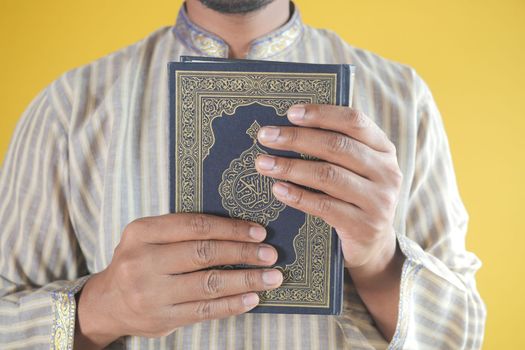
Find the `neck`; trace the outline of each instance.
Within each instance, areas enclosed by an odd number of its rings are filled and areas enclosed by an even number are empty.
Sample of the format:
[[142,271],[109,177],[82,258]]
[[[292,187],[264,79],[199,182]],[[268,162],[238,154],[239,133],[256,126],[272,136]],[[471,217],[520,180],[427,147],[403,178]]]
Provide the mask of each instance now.
[[248,54],[250,47],[252,41],[273,31],[286,23],[290,15],[290,4],[289,0],[275,0],[259,10],[244,14],[226,14],[215,11],[205,6],[198,0],[186,0],[186,6],[187,14],[190,20],[204,29],[218,36],[229,45],[229,58],[244,58]]

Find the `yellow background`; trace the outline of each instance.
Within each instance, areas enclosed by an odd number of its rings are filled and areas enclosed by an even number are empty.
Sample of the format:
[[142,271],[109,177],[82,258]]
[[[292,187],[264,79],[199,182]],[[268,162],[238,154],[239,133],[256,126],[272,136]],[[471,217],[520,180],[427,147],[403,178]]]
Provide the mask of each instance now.
[[[449,136],[461,192],[471,216],[468,245],[483,261],[484,265],[478,275],[479,289],[488,307],[488,320],[484,349],[525,349],[525,223],[525,162],[525,116],[523,104],[525,100],[525,0],[431,0],[334,0],[328,1],[296,0],[305,21],[315,26],[333,29],[355,46],[367,48],[389,58],[414,66],[430,85],[443,115]],[[0,0],[0,159],[4,157],[11,136],[18,118],[33,97],[62,72],[90,61],[134,42],[161,26],[173,24],[181,0],[112,0],[71,1],[61,0],[37,1]]]

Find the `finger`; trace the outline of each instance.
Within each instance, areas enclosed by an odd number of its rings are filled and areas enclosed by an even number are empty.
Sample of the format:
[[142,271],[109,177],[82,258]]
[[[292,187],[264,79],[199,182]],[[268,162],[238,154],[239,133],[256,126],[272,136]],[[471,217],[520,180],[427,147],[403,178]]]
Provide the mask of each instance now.
[[258,135],[261,143],[266,146],[276,149],[293,151],[298,153],[307,154],[341,166],[367,178],[373,178],[378,172],[377,167],[371,165],[379,163],[384,155],[372,149],[366,145],[346,135],[336,132],[310,128],[294,127],[281,127],[271,126],[262,128]]
[[260,155],[256,161],[256,168],[261,174],[275,178],[288,181],[315,189],[319,190],[331,196],[353,204],[359,207],[365,207],[368,201],[367,196],[371,187],[370,181],[348,170],[333,164],[321,161],[312,161],[264,155]]
[[209,270],[173,276],[167,276],[163,290],[168,292],[163,294],[163,304],[174,304],[194,301],[214,299],[228,296],[257,291],[261,291],[273,289],[278,287],[282,284],[283,276],[279,270],[275,269],[245,269],[241,270]]
[[171,306],[168,310],[168,320],[174,328],[207,320],[220,319],[244,313],[254,308],[259,302],[259,296],[255,293],[249,293],[247,294],[232,296],[211,300],[206,300],[186,303]]
[[223,240],[253,242],[261,242],[266,236],[266,231],[261,225],[254,223],[242,220],[221,217],[212,215],[192,213],[178,213],[159,216],[143,218],[136,220],[126,227],[125,233],[136,237],[143,242],[155,244],[162,244],[194,240]]
[[158,268],[159,273],[168,275],[188,272],[200,270],[214,266],[244,264],[266,266],[274,264],[277,259],[277,251],[271,246],[266,244],[211,240],[201,240],[197,241],[188,241],[171,244],[156,245],[152,247],[151,255],[155,257],[155,263]]
[[363,211],[355,206],[325,194],[313,192],[292,184],[283,182],[278,182],[273,185],[272,190],[277,199],[285,204],[311,215],[316,216],[322,219],[331,226],[343,231],[346,231],[361,221]]
[[295,105],[290,108],[287,115],[290,121],[298,125],[310,127],[326,129],[336,131],[349,136],[361,142],[378,151],[390,153],[396,149],[384,132],[380,129],[378,125],[361,111],[350,107],[329,105],[309,104],[304,105]]

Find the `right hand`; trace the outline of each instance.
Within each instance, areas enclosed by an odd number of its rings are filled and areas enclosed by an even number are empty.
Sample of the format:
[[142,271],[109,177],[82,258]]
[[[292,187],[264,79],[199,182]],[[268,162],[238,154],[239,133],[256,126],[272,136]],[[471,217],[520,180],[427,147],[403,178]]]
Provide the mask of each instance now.
[[128,335],[154,337],[168,335],[179,327],[210,319],[218,319],[247,312],[259,303],[258,295],[254,292],[277,288],[282,282],[282,273],[276,269],[202,270],[217,265],[242,264],[269,266],[277,261],[277,251],[269,245],[260,243],[267,236],[263,226],[250,222],[202,214],[181,213],[138,219],[127,226],[110,264],[106,269],[90,278],[80,293],[78,304],[78,321],[75,338],[75,348],[101,348],[122,336]]

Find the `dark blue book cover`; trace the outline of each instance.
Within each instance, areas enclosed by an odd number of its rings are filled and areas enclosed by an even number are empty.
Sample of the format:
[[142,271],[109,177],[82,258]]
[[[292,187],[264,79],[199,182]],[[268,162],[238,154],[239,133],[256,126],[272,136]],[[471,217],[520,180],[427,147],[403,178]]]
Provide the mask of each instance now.
[[275,180],[259,174],[255,169],[255,159],[262,153],[291,157],[311,159],[308,155],[270,149],[259,144],[256,139],[257,130],[264,125],[291,125],[285,114],[291,105],[311,103],[349,105],[353,75],[353,66],[222,59],[198,57],[182,57],[181,62],[168,63],[170,99],[170,212],[201,212],[244,219],[261,223],[269,231],[266,241],[278,250],[279,258],[275,266],[283,272],[284,278],[282,286],[272,291],[259,292],[260,304],[250,312],[271,313],[340,314],[342,306],[344,265],[339,240],[334,229],[322,220],[285,205],[273,196],[271,188]]

